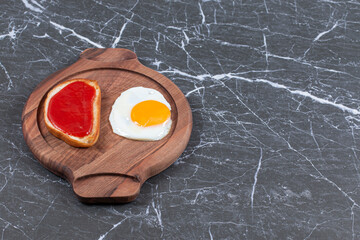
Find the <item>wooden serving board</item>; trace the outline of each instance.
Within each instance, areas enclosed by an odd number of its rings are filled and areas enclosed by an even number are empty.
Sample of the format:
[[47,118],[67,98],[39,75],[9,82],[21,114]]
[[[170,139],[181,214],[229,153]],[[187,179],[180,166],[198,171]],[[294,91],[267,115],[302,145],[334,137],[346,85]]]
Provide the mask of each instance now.
[[[190,107],[184,95],[174,83],[164,76],[157,72],[144,66],[139,62],[135,53],[125,49],[88,49],[81,53],[79,60],[70,66],[54,73],[40,83],[30,96],[24,108],[22,115],[22,123],[24,138],[33,154],[45,168],[69,181],[72,185],[74,192],[80,201],[89,203],[132,202],[139,194],[141,186],[148,178],[161,172],[174,163],[184,150],[189,140],[192,128],[192,116]],[[43,106],[47,92],[60,82],[77,78],[96,79],[101,89],[101,111],[100,134],[97,143],[89,148],[75,148],[53,136],[46,128],[43,117]],[[171,106],[172,127],[169,134],[161,140],[152,142],[131,140],[122,137],[113,133],[109,120],[109,115],[113,104],[117,98],[123,91],[136,86],[141,86],[156,89],[162,93]]]

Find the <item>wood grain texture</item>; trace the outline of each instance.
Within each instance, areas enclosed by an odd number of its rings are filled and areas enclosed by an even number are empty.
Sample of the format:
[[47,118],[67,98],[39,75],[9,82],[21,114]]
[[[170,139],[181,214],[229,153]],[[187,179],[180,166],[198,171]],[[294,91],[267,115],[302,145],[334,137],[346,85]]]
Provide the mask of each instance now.
[[[192,128],[192,119],[191,110],[185,97],[175,84],[167,78],[159,73],[142,65],[132,51],[124,49],[88,49],[81,53],[79,60],[70,66],[51,75],[40,83],[30,96],[24,108],[22,116],[22,123],[24,138],[30,149],[42,165],[52,172],[68,180],[72,184],[75,195],[83,202],[94,203],[127,202],[133,201],[138,196],[142,184],[150,177],[159,173],[171,165],[180,155],[184,150],[189,140]],[[43,117],[43,105],[47,92],[58,83],[75,78],[83,78],[97,80],[102,92],[101,106],[100,135],[96,144],[89,148],[75,148],[56,138],[46,128]],[[132,140],[121,137],[113,133],[109,121],[109,115],[113,104],[116,99],[123,91],[136,86],[148,87],[160,91],[171,106],[171,116],[173,123],[169,134],[161,140],[149,142]]]

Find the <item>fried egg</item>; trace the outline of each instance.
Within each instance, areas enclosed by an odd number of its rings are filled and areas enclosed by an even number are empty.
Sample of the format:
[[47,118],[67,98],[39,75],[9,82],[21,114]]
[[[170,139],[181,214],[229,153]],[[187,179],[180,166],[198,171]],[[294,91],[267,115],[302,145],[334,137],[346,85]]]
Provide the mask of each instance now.
[[112,107],[112,110],[110,114],[109,119],[113,132],[126,138],[138,140],[151,141],[159,140],[166,136],[169,132],[172,124],[171,117],[171,106],[160,92],[154,89],[141,87],[134,87],[123,92],[116,100]]

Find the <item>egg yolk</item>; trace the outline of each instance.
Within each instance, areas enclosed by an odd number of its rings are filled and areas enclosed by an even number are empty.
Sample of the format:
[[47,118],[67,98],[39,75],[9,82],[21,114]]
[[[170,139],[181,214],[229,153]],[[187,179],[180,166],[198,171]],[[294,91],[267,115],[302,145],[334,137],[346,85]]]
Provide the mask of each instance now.
[[153,100],[148,100],[139,103],[134,106],[131,112],[131,117],[132,121],[136,123],[138,125],[144,127],[155,125],[157,125],[165,122],[170,116],[171,115],[170,110],[166,105],[160,102]]

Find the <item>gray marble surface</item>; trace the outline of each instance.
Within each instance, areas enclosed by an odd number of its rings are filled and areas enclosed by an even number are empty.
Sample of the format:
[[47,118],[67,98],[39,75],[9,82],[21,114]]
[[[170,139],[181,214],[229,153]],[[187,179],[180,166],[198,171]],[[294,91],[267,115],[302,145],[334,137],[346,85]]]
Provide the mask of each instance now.
[[[360,239],[360,83],[360,3],[356,1],[320,0],[198,1],[114,1],[3,0],[0,4],[0,125],[0,239]],[[134,50],[143,64],[160,72],[176,83],[188,99],[193,112],[194,128],[188,147],[174,165],[145,183],[138,198],[132,203],[120,205],[84,205],[76,199],[69,184],[42,167],[32,155],[23,139],[21,127],[21,113],[26,100],[38,83],[50,74],[75,62],[82,51],[90,47],[119,47]]]

